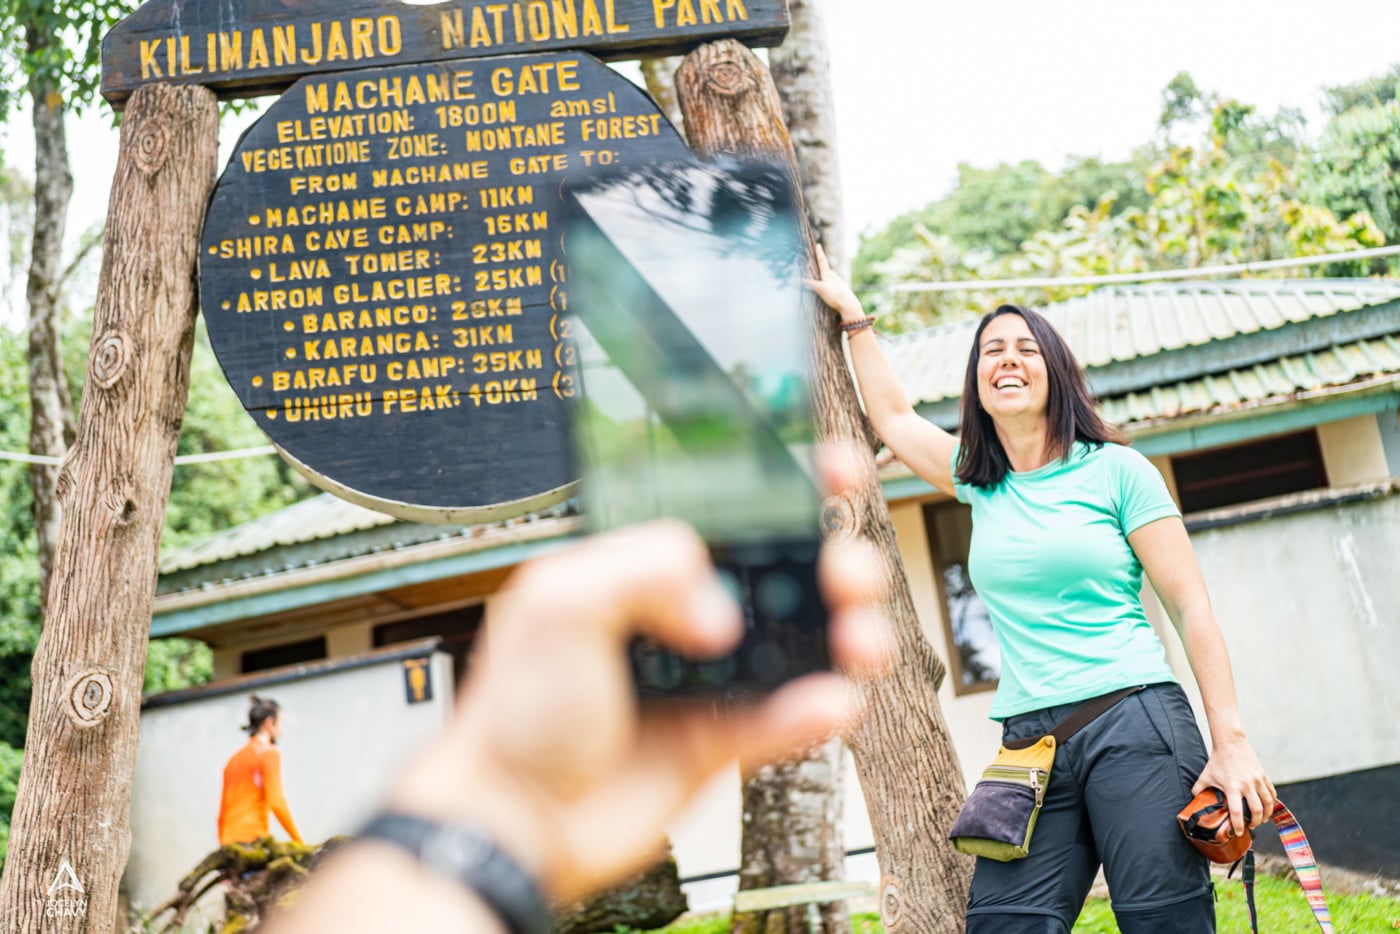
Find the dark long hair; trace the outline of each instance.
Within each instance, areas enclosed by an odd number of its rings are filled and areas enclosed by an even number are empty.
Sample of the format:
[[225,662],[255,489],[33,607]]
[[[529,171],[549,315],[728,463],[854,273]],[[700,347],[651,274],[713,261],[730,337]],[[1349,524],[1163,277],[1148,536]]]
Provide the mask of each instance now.
[[955,472],[957,480],[964,485],[991,488],[1000,484],[1010,468],[1009,460],[997,434],[991,417],[980,404],[978,381],[981,336],[988,325],[1001,315],[1016,314],[1023,318],[1039,346],[1048,376],[1047,413],[1050,455],[1054,460],[1067,458],[1075,441],[1083,441],[1096,447],[1108,443],[1124,443],[1121,433],[1099,417],[1082,370],[1067,344],[1045,317],[1031,309],[1014,305],[1002,305],[983,317],[977,328],[967,366],[960,408],[959,451]]
[[265,721],[279,715],[280,707],[276,701],[251,694],[248,723],[241,728],[250,735],[254,735],[258,732]]

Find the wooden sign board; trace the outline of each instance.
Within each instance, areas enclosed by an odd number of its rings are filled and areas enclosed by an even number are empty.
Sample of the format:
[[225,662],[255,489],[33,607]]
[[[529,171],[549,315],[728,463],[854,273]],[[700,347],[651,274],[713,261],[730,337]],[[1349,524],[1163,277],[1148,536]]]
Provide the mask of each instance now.
[[543,54],[378,69],[302,79],[246,133],[214,192],[201,242],[201,299],[213,348],[233,389],[259,425],[312,482],[355,502],[418,521],[468,522],[521,514],[567,496],[574,478],[566,426],[575,350],[569,329],[559,214],[561,183],[596,166],[674,161],[689,157],[683,140],[640,88],[584,52]]
[[195,83],[209,87],[224,97],[250,96],[280,90],[301,76],[385,66],[560,49],[586,50],[608,59],[675,54],[719,38],[735,38],[757,47],[781,44],[790,24],[785,0],[448,0],[424,5],[392,0],[149,0],[110,31],[103,41],[101,92],[117,108],[135,88],[150,82]]

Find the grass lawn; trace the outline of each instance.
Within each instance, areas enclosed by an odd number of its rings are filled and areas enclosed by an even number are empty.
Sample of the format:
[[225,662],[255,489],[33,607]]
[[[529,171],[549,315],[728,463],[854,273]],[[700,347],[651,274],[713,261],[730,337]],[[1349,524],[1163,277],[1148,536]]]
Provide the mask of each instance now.
[[[1302,891],[1293,878],[1281,879],[1260,874],[1256,887],[1256,901],[1260,917],[1260,929],[1271,934],[1306,934],[1319,930]],[[1328,900],[1335,929],[1339,932],[1383,932],[1400,930],[1400,899],[1361,895],[1338,895],[1329,893]],[[1238,881],[1216,879],[1218,931],[1222,934],[1249,932],[1248,915],[1243,887]],[[1118,934],[1109,903],[1103,899],[1090,899],[1074,929],[1075,934]],[[653,934],[727,934],[730,921],[726,915],[678,922]],[[884,934],[875,914],[860,914],[851,917],[855,934]],[[620,930],[617,934],[642,934]]]

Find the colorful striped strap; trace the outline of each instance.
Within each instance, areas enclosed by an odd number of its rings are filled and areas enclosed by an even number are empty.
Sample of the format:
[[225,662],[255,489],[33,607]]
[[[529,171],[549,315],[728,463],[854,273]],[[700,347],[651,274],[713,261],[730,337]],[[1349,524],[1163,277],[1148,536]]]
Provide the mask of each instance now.
[[1332,934],[1332,925],[1330,915],[1322,885],[1321,875],[1311,846],[1302,828],[1293,814],[1282,802],[1277,802],[1272,817],[1283,846],[1321,930],[1327,934]]
[[[1272,817],[1283,846],[1318,924],[1323,934],[1332,934],[1333,930],[1330,915],[1322,885],[1321,875],[1311,846],[1297,819],[1280,800],[1276,804]],[[1243,859],[1242,881],[1246,890],[1246,898],[1252,933],[1257,934],[1257,921],[1254,894],[1254,854],[1252,846]]]

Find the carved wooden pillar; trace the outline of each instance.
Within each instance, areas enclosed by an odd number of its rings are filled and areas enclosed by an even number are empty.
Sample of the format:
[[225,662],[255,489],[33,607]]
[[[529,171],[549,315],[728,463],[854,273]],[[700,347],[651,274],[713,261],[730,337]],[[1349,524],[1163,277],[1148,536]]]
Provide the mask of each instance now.
[[[849,738],[874,831],[881,871],[880,914],[890,934],[932,934],[961,931],[972,860],[954,851],[945,836],[965,796],[960,765],[936,696],[946,670],[921,631],[873,457],[864,458],[861,484],[854,493],[828,504],[828,531],[833,537],[859,536],[871,541],[884,561],[887,584],[884,612],[895,622],[900,650],[897,664],[885,677],[867,685],[868,714],[859,730]],[[796,180],[797,171],[776,88],[760,60],[737,41],[725,40],[700,47],[687,56],[676,77],[690,145],[699,155],[764,155],[784,162]],[[813,319],[816,360],[813,400],[819,436],[825,440],[854,441],[870,452],[873,435],[860,408],[833,313],[823,308]]]
[[63,517],[44,627],[34,660],[31,714],[0,902],[6,931],[112,931],[116,924],[118,883],[130,849],[130,792],[137,747],[141,692],[157,570],[158,548],[186,401],[197,304],[195,274],[199,235],[216,168],[218,116],[214,94],[205,88],[152,85],[136,90],[124,115],[119,159],[111,196],[89,362],[75,442],[62,466],[57,489]]

